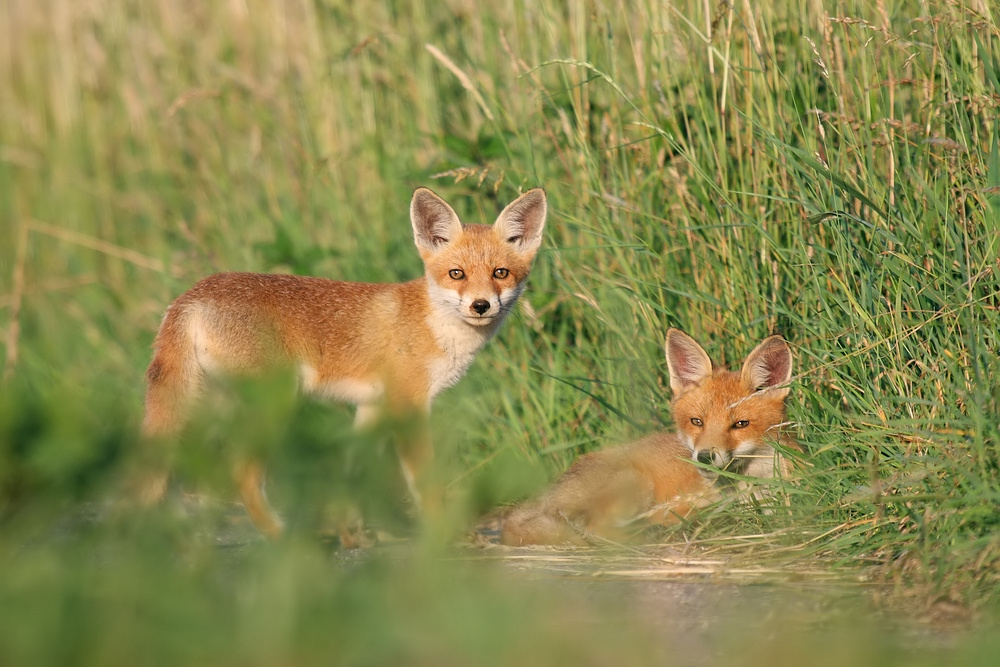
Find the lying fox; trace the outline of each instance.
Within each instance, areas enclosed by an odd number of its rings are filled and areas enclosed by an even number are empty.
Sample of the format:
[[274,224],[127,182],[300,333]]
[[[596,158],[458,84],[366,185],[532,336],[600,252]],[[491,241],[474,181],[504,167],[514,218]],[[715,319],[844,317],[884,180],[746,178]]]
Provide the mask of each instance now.
[[[284,365],[295,368],[303,391],[357,405],[355,425],[370,424],[382,411],[422,417],[418,436],[397,448],[402,470],[415,500],[420,504],[421,474],[433,454],[425,422],[434,396],[463,377],[478,350],[494,335],[522,293],[541,240],[547,211],[545,192],[532,188],[505,208],[493,225],[463,225],[454,210],[430,189],[420,188],[413,193],[410,215],[415,242],[425,267],[425,276],[402,284],[350,283],[312,277],[246,273],[222,273],[203,279],[169,306],[153,343],[154,354],[146,374],[147,386],[143,434],[150,439],[177,432],[184,423],[187,410],[209,375],[241,376]],[[262,494],[263,468],[258,461],[246,461],[235,471],[240,494],[250,516],[265,535],[278,536],[283,526]],[[164,495],[169,473],[160,470],[143,478],[138,493],[144,502],[156,502]]]
[[797,444],[780,431],[786,423],[784,401],[789,391],[792,363],[790,347],[781,336],[769,336],[749,354],[739,373],[714,368],[708,355],[693,338],[673,327],[667,331],[665,344],[676,432],[654,434],[627,445],[583,455],[541,497],[502,512],[480,531],[499,535],[501,543],[509,545],[548,544],[584,544],[591,534],[614,539],[624,536],[624,527],[638,519],[652,523],[672,523],[688,516],[694,509],[719,499],[719,476],[694,462],[746,476],[767,477],[788,475],[788,462],[771,446],[774,442],[798,450]]

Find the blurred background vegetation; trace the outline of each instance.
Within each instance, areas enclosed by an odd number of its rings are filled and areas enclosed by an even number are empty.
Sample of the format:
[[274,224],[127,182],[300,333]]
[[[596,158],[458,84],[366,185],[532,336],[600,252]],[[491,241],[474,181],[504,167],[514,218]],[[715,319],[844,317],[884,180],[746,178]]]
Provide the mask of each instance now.
[[[399,281],[420,275],[406,210],[413,187],[432,186],[468,221],[492,222],[501,207],[529,186],[547,188],[551,216],[523,309],[482,353],[462,383],[436,400],[434,419],[460,526],[494,505],[535,492],[580,453],[670,425],[661,343],[667,326],[680,326],[700,340],[718,363],[736,363],[764,335],[781,331],[797,351],[790,410],[806,452],[787,513],[731,508],[660,537],[667,543],[710,544],[736,535],[753,560],[822,558],[836,568],[868,567],[916,612],[993,609],[1000,561],[1000,409],[1000,15],[987,0],[934,3],[914,0],[730,2],[341,2],[9,0],[0,5],[0,337],[4,350],[0,418],[0,661],[5,664],[508,663],[663,661],[663,639],[615,605],[582,604],[487,568],[456,566],[435,550],[341,563],[308,538],[229,549],[217,545],[221,510],[203,524],[170,508],[119,522],[108,505],[134,457],[149,345],[167,303],[202,276],[221,270],[287,271],[355,280]],[[406,525],[406,509],[377,442],[357,442],[347,409],[274,398],[249,388],[251,406],[224,425],[205,423],[177,455],[181,477],[214,498],[230,497],[217,455],[236,434],[275,451],[271,494],[293,523],[323,502],[356,500],[388,526]],[[761,661],[875,661],[902,648],[852,626],[857,645],[760,641]],[[989,659],[992,639],[979,637],[966,659]]]

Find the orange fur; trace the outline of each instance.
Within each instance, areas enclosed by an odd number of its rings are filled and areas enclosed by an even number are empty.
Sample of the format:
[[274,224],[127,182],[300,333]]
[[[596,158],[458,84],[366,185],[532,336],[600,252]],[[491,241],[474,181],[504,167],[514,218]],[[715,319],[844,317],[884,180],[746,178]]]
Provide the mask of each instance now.
[[791,377],[791,351],[780,335],[767,338],[750,353],[739,373],[713,368],[708,355],[693,339],[675,328],[667,332],[666,349],[673,398],[672,409],[676,432],[654,434],[623,446],[583,455],[539,498],[505,510],[487,523],[488,530],[500,532],[500,541],[507,545],[584,543],[593,535],[622,540],[636,523],[673,523],[686,517],[693,511],[718,499],[721,484],[716,473],[693,464],[697,461],[746,476],[769,477],[788,474],[787,462],[772,446],[777,442],[797,450],[796,443],[780,432],[785,422],[784,402]]
[[[282,366],[295,367],[304,391],[357,405],[356,425],[368,424],[382,411],[427,416],[433,396],[461,379],[477,352],[499,328],[520,295],[541,240],[546,214],[546,197],[541,189],[530,190],[505,208],[493,225],[463,225],[452,208],[429,189],[416,189],[409,209],[415,242],[425,265],[425,276],[402,284],[349,283],[314,277],[245,273],[224,273],[206,277],[170,305],[154,341],[154,355],[146,374],[147,386],[143,432],[149,438],[175,433],[183,424],[189,403],[200,393],[206,376],[240,376]],[[263,469],[256,461],[237,466],[238,488],[249,513],[265,534],[278,535],[281,525],[262,493]],[[417,436],[399,448],[400,463],[412,493],[420,501],[420,475],[433,454],[425,423]],[[166,488],[166,473],[157,471],[143,481],[139,494],[147,503],[159,499]]]

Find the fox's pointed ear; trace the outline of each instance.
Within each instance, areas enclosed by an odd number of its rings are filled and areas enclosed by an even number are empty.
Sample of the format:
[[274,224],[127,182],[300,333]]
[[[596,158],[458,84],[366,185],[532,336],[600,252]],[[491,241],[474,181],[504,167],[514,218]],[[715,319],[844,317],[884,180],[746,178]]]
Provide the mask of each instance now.
[[783,399],[791,389],[787,386],[791,379],[792,369],[792,355],[789,345],[781,335],[773,335],[761,342],[748,356],[744,363],[741,373],[741,381],[755,390],[764,389],[771,389],[777,397]]
[[452,241],[462,234],[462,225],[456,213],[445,201],[428,188],[419,188],[413,192],[410,208],[410,216],[416,244],[421,249],[433,252]]
[[514,246],[519,253],[534,255],[540,246],[547,213],[546,193],[540,188],[533,188],[519,197],[502,211],[495,223],[494,227],[503,239]]
[[670,328],[666,335],[665,349],[671,389],[674,395],[678,396],[712,373],[712,363],[708,355],[700,345],[690,336],[675,328]]

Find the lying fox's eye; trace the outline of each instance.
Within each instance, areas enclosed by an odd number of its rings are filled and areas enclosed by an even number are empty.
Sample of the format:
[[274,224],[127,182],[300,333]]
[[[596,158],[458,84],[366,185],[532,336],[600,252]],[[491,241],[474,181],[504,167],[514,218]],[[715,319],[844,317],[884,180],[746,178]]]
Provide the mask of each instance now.
[[454,280],[462,280],[465,276],[464,272],[460,269],[451,269],[447,274]]
[[735,422],[733,426],[733,428],[740,429],[744,428],[748,426],[750,422],[747,420],[740,420],[736,422]]
[[507,278],[509,274],[509,270],[505,268],[498,268],[493,271],[493,276],[498,279],[503,279]]
[[701,426],[703,425],[703,421],[699,418],[691,418],[691,423],[696,426]]

